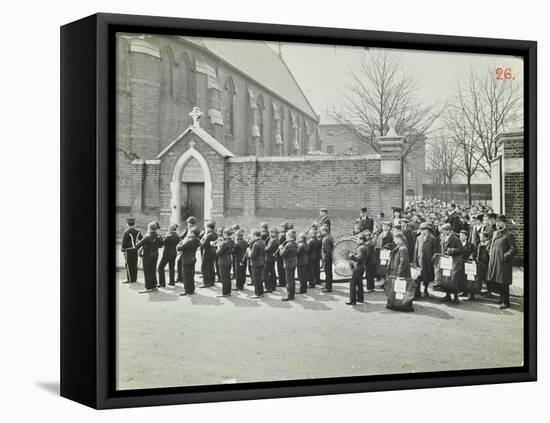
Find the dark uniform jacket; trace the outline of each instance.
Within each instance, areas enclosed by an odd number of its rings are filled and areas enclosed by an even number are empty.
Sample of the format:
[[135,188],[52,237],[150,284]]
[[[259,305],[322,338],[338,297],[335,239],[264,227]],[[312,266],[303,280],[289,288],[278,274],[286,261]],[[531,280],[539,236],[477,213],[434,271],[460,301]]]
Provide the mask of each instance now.
[[308,255],[309,247],[306,241],[299,241],[297,245],[298,246],[297,253],[297,265],[300,266],[306,266],[308,263]]
[[176,248],[180,241],[180,238],[175,231],[169,234],[164,238],[162,243],[164,247],[163,254],[163,258],[173,258],[177,256],[177,252]]
[[487,280],[498,283],[508,285],[512,284],[512,259],[516,252],[516,243],[514,235],[506,229],[502,229],[494,232],[490,247]]
[[[280,232],[279,234],[278,241],[279,245],[283,245],[285,243],[286,239],[286,233],[284,232]],[[279,260],[281,259],[279,253],[278,249],[275,253],[275,257],[279,259]]]
[[212,246],[210,242],[216,241],[218,237],[214,230],[208,229],[200,242],[201,246],[201,251],[203,258],[203,260],[208,259],[214,259],[216,255],[216,247]]
[[129,227],[124,233],[122,239],[122,244],[121,246],[122,250],[134,249],[139,242],[143,238],[140,231],[134,227]]
[[270,263],[275,261],[275,256],[273,255],[277,252],[279,245],[279,241],[278,237],[274,238],[270,237],[267,242],[265,249],[265,261],[266,263]]
[[283,247],[280,251],[280,255],[283,260],[283,264],[285,269],[295,267],[297,266],[297,256],[298,246],[296,242],[292,240],[288,240],[290,241],[286,241]]
[[360,232],[367,230],[367,229],[372,232],[373,228],[374,221],[370,218],[367,216],[359,216],[359,220],[360,220],[359,226]]
[[243,239],[237,239],[236,241],[235,239],[235,244],[232,253],[238,263],[242,262],[245,256],[248,247],[248,243]]
[[329,234],[323,236],[322,243],[322,259],[325,260],[327,259],[332,260],[332,254],[334,247],[334,241],[333,237]]
[[260,238],[259,238],[252,241],[249,248],[250,250],[249,255],[250,265],[253,267],[259,267],[264,266],[265,262],[265,245],[264,241]]
[[367,248],[365,244],[360,244],[356,249],[354,253],[350,255],[350,259],[354,264],[354,271],[364,272],[366,268],[367,256]]
[[326,216],[320,217],[317,221],[318,224],[320,229],[323,225],[326,225],[328,228],[329,234],[331,230],[331,222],[329,217],[327,216],[329,215],[324,215]]
[[404,244],[400,246],[395,246],[392,251],[390,257],[387,273],[389,276],[404,277],[410,278],[411,276],[409,256],[408,249]]
[[200,240],[204,234],[203,230],[198,226],[194,225],[195,226],[187,227],[184,231],[180,236],[180,240],[181,239],[187,238],[186,237],[189,232],[193,232],[198,239]]
[[225,265],[232,265],[232,257],[231,257],[235,244],[234,240],[230,238],[226,238],[220,243],[217,249],[216,253],[218,258],[218,262],[220,266]]
[[196,262],[196,252],[200,244],[199,238],[187,238],[183,240],[179,243],[177,247],[177,251],[181,252],[181,257],[182,263],[186,264],[190,264]]
[[311,263],[315,261],[315,260],[319,261],[320,260],[321,252],[321,247],[322,249],[321,242],[316,238],[310,238],[307,240],[308,246],[308,261]]
[[150,257],[158,255],[158,250],[162,245],[162,238],[155,232],[149,233],[145,235],[141,241],[136,245],[136,249],[142,248],[142,252],[144,257]]

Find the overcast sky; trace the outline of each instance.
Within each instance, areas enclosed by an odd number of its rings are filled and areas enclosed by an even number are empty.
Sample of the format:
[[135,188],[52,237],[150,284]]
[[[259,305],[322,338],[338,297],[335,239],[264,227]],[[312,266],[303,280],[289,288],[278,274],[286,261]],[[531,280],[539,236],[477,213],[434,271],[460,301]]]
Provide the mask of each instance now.
[[[369,51],[362,47],[349,47],[309,44],[281,43],[283,57],[317,113],[321,115],[323,121],[327,110],[341,109],[343,103],[342,98],[351,82],[351,71],[359,71],[361,60],[369,55]],[[523,62],[520,57],[460,53],[430,52],[414,50],[390,50],[399,56],[404,69],[411,69],[418,81],[418,96],[420,101],[444,103],[453,93],[456,88],[457,78],[468,73],[470,68],[490,69],[493,73],[496,67],[510,67],[515,78],[515,83],[522,84]],[[272,48],[278,50],[278,43],[271,43]]]

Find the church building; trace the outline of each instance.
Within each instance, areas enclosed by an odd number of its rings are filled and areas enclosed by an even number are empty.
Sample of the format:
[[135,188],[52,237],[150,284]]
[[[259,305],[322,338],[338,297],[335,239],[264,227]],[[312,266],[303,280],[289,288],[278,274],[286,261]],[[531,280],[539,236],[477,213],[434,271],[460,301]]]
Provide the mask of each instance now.
[[[318,148],[317,116],[280,54],[265,42],[255,41],[156,35],[141,35],[118,33],[117,41],[117,215],[132,214],[136,199],[132,193],[131,176],[135,171],[133,162],[143,160],[145,166],[188,128],[191,122],[190,111],[197,105],[204,114],[200,124],[203,130],[234,156],[300,156]],[[191,206],[188,212],[201,214],[204,206],[188,199],[204,197],[204,176],[196,159],[190,161],[182,172],[180,201]],[[144,214],[156,215],[160,212],[155,205],[141,204]]]

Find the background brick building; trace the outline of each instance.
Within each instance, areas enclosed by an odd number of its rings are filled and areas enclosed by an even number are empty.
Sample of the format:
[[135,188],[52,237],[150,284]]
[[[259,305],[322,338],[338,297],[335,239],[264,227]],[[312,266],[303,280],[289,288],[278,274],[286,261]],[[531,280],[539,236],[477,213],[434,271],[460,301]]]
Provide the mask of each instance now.
[[[325,153],[332,154],[357,155],[374,154],[378,152],[370,145],[363,141],[351,130],[347,124],[338,122],[333,119],[329,116],[323,116],[319,125],[319,132],[318,149]],[[409,200],[424,197],[423,186],[424,176],[426,172],[426,136],[418,137],[407,136],[407,142],[414,144],[414,148],[409,152],[404,162],[404,169],[405,197]]]

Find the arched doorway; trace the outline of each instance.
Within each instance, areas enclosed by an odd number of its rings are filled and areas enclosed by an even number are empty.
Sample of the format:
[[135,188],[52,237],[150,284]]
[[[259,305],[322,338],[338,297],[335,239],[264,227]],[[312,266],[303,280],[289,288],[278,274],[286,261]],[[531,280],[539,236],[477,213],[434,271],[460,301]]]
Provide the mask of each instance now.
[[204,157],[196,150],[191,146],[178,160],[175,166],[171,186],[172,211],[171,220],[172,223],[176,223],[181,226],[189,216],[196,216],[199,225],[202,225],[204,221],[211,218],[211,210],[212,206],[211,193],[212,189],[210,171]]

